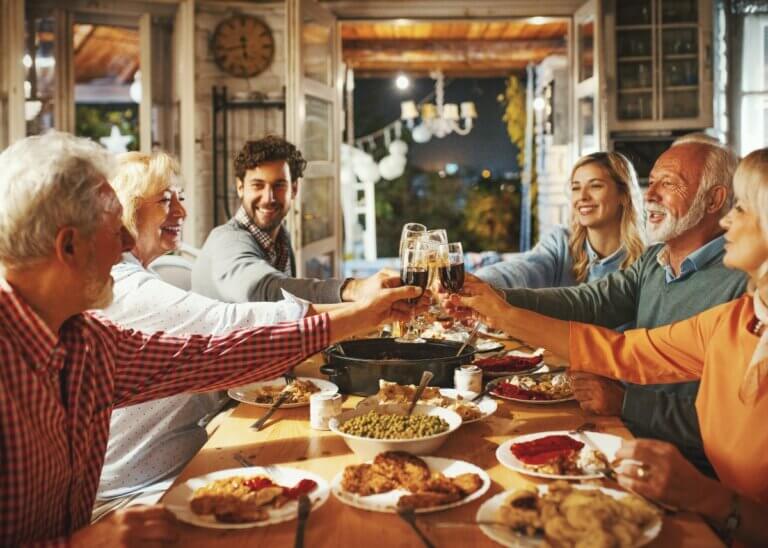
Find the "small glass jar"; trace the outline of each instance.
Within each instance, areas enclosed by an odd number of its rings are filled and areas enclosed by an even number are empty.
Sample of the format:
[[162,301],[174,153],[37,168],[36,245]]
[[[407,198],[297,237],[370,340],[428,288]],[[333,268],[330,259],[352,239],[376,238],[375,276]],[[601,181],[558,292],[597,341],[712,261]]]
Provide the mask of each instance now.
[[338,393],[320,392],[310,395],[310,427],[319,430],[329,430],[329,421],[333,418],[337,417],[341,414],[342,408],[342,396]]
[[469,392],[480,393],[482,390],[482,371],[477,365],[463,365],[455,370],[454,379],[454,383],[456,390],[460,393]]

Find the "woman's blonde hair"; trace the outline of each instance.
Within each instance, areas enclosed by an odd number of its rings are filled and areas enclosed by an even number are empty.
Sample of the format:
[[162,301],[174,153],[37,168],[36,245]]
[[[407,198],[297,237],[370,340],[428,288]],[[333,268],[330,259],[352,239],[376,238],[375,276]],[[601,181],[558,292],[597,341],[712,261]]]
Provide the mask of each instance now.
[[[758,216],[760,227],[764,238],[768,241],[768,148],[762,148],[752,152],[742,159],[737,168],[734,175],[734,192],[739,201],[751,211],[755,211]],[[758,270],[758,279],[751,281],[759,287],[768,286],[768,260]]]
[[169,187],[180,174],[180,167],[178,161],[166,152],[158,151],[151,154],[139,152],[128,152],[118,156],[118,163],[116,171],[112,177],[110,183],[117,195],[123,207],[123,223],[131,234],[136,238],[137,234],[136,216],[142,201],[148,197],[162,192]]
[[[642,198],[635,169],[630,161],[622,154],[615,152],[597,152],[579,158],[572,169],[570,180],[572,181],[575,173],[579,168],[589,164],[596,164],[604,169],[617,186],[620,197],[621,214],[620,225],[620,240],[626,252],[626,256],[620,267],[625,269],[635,262],[645,249],[644,233],[642,227]],[[580,283],[588,280],[589,260],[585,247],[588,229],[579,223],[574,213],[571,218],[571,232],[569,242],[569,248],[572,259],[572,268],[575,280]]]

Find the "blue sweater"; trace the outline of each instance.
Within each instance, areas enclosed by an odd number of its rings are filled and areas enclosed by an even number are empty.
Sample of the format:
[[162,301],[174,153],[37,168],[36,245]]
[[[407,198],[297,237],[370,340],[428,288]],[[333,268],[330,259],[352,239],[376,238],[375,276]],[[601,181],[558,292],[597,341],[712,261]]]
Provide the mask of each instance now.
[[[530,251],[518,254],[511,259],[482,268],[476,272],[477,276],[487,283],[500,288],[530,288],[563,287],[577,285],[572,270],[572,261],[568,245],[570,230],[561,226],[555,228],[541,239],[539,243]],[[626,256],[626,252],[623,247],[602,260],[585,240],[585,246],[590,262],[587,281],[590,282],[598,279],[619,269]]]

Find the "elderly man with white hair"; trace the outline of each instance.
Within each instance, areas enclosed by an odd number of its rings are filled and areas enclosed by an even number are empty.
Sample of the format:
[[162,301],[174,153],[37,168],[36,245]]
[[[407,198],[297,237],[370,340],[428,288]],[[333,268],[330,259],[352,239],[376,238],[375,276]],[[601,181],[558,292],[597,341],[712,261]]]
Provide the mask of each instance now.
[[[650,183],[645,196],[646,228],[649,241],[662,243],[650,246],[631,267],[590,283],[568,288],[528,289],[505,289],[507,303],[560,319],[594,324],[614,328],[631,322],[637,327],[651,328],[679,321],[743,295],[748,281],[743,273],[728,269],[723,265],[724,241],[719,221],[730,208],[732,199],[732,178],[738,161],[732,153],[709,138],[693,135],[681,138],[657,159],[650,174]],[[574,379],[575,394],[583,409],[599,414],[620,416],[635,436],[661,439],[676,444],[685,456],[705,472],[712,473],[702,446],[700,431],[694,405],[698,387],[698,382],[647,386],[624,384],[588,373],[578,373]]]
[[235,331],[227,336],[168,336],[125,329],[84,311],[109,305],[112,297],[111,268],[135,243],[121,222],[121,206],[107,180],[112,168],[111,156],[94,143],[56,132],[24,139],[0,154],[0,263],[5,271],[0,281],[0,538],[5,546],[42,542],[80,546],[116,546],[166,542],[176,539],[173,516],[161,506],[138,507],[115,513],[88,527],[107,440],[112,409],[185,392],[221,389],[279,375],[332,342],[369,330],[384,321],[408,318],[410,307],[400,300],[417,297],[421,291],[413,286],[382,290],[376,298],[296,321]]

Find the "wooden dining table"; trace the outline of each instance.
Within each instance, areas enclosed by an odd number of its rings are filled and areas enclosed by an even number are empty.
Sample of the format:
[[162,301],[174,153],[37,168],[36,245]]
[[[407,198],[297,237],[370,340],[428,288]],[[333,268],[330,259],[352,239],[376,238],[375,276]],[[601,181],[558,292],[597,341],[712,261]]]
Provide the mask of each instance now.
[[[433,456],[469,461],[487,471],[492,481],[490,490],[478,500],[444,511],[417,515],[417,524],[435,546],[470,546],[474,548],[498,546],[473,523],[479,506],[490,497],[503,491],[547,482],[507,469],[496,460],[495,451],[499,445],[514,436],[545,431],[574,429],[587,423],[594,425],[592,430],[617,435],[628,439],[632,437],[619,418],[585,414],[574,401],[548,405],[523,404],[499,399],[499,406],[494,415],[484,420],[461,426]],[[301,469],[316,473],[330,482],[345,466],[361,462],[338,434],[309,428],[309,407],[278,410],[259,432],[249,426],[265,413],[267,409],[241,403],[218,426],[204,446],[182,471],[175,484],[219,470],[242,467],[243,458],[256,466],[275,465]],[[306,528],[304,545],[308,547],[420,547],[424,544],[404,520],[395,514],[364,511],[344,504],[331,495],[325,504],[311,512]],[[242,529],[210,529],[180,523],[180,546],[238,548],[242,546],[282,547],[294,545],[296,520],[272,525]],[[695,514],[679,512],[664,516],[662,531],[649,547],[703,548],[724,546],[705,522]],[[318,354],[299,365],[294,372],[299,376],[321,378],[322,357]],[[346,395],[343,408],[354,408],[361,398]],[[465,522],[466,526],[443,527],[442,522]],[[606,480],[597,482],[609,487],[618,487]]]

